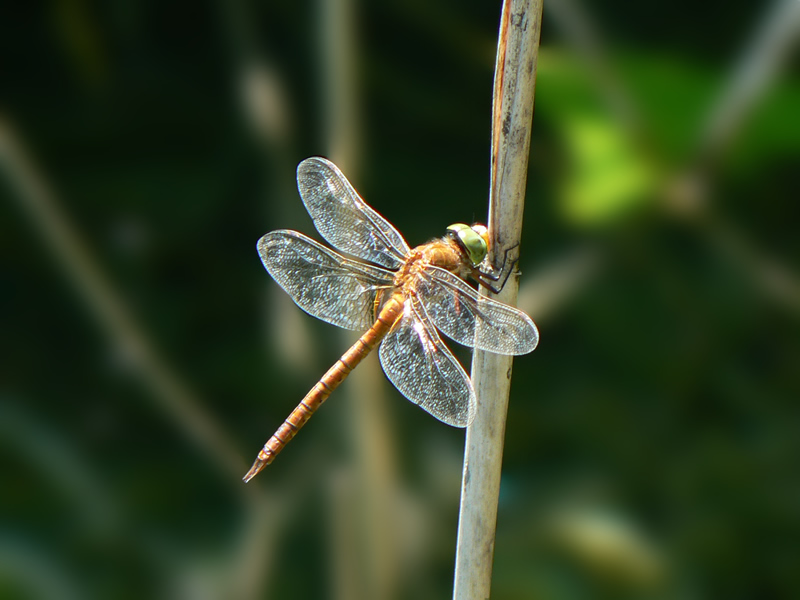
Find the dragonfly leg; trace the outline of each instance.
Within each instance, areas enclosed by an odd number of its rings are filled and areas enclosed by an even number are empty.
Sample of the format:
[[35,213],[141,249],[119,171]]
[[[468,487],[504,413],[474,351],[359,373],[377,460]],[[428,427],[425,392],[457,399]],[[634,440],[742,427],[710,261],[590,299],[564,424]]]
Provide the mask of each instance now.
[[496,294],[502,290],[511,274],[517,265],[519,260],[519,245],[517,244],[505,250],[501,267],[498,269],[491,265],[483,268],[476,267],[473,271],[472,276],[479,284]]

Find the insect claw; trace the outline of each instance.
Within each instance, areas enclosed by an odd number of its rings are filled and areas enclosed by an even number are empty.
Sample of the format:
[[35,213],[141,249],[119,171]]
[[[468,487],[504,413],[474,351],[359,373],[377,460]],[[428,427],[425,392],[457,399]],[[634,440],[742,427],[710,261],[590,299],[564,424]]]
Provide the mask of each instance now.
[[256,475],[267,465],[266,461],[257,458],[247,473],[243,478],[243,481],[246,483],[250,481]]

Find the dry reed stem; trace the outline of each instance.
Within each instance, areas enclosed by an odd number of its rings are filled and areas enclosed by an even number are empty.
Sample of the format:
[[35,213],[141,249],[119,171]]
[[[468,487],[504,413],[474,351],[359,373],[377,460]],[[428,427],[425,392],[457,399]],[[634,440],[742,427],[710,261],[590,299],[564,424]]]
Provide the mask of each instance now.
[[[516,257],[520,238],[527,173],[536,71],[541,24],[542,0],[506,0],[503,7],[498,44],[493,110],[491,191],[488,225],[490,232],[493,264],[501,263],[507,251]],[[454,596],[456,600],[489,598],[504,436],[512,362],[512,357],[476,351],[473,359],[472,378],[478,399],[478,408],[475,420],[467,430],[455,571]],[[514,273],[498,296],[501,301],[514,304],[518,289],[518,276]]]

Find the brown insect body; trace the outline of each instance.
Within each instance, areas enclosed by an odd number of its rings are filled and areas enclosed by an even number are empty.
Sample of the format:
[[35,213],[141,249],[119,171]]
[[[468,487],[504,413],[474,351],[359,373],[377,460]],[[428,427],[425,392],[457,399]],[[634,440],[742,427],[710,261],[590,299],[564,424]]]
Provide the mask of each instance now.
[[470,277],[491,291],[499,291],[516,263],[505,251],[502,270],[481,269],[489,247],[488,229],[480,225],[450,224],[447,235],[411,249],[395,227],[365,203],[335,165],[323,157],[311,157],[301,162],[297,171],[298,190],[319,234],[330,244],[330,248],[294,230],[276,230],[266,234],[258,241],[258,251],[266,270],[302,310],[317,318],[346,329],[365,332],[321,378],[258,453],[258,457],[244,479],[248,481],[273,460],[328,397],[369,352],[377,348],[384,374],[402,395],[440,421],[454,427],[467,427],[475,416],[478,401],[471,380],[439,334],[467,347],[512,356],[527,354],[538,345],[538,331],[531,318],[522,311],[482,295],[464,281]]
[[447,270],[464,279],[471,275],[471,267],[469,260],[460,244],[454,239],[450,237],[444,237],[413,248],[395,278],[395,288],[402,288],[406,286],[408,281],[412,281],[419,272],[430,266],[435,266]]
[[322,404],[350,373],[381,341],[403,315],[406,298],[415,293],[415,283],[427,266],[435,266],[449,271],[462,278],[466,278],[471,272],[471,264],[462,247],[455,239],[447,236],[416,247],[410,251],[405,262],[397,272],[393,283],[394,287],[383,294],[384,300],[377,311],[375,322],[342,356],[322,377],[297,406],[259,452],[254,463],[243,479],[247,482],[273,461],[283,448],[299,431]]

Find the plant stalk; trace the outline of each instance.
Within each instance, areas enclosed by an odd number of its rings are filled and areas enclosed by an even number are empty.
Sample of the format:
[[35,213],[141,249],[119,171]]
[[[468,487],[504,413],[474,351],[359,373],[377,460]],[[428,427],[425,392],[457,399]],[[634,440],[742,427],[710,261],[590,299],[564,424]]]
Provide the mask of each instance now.
[[[488,224],[490,239],[490,259],[495,266],[506,259],[518,256],[527,174],[536,72],[541,26],[542,0],[504,0],[498,43],[493,104],[490,201]],[[478,400],[477,415],[466,436],[453,597],[457,600],[482,600],[490,596],[492,567],[504,437],[512,363],[512,357],[476,351],[473,358],[472,377]],[[496,298],[513,306],[518,292],[518,274],[516,270]]]

